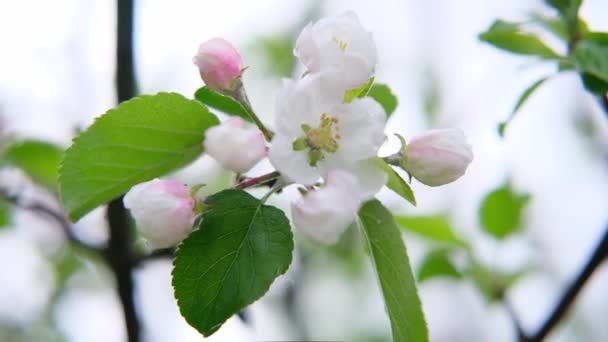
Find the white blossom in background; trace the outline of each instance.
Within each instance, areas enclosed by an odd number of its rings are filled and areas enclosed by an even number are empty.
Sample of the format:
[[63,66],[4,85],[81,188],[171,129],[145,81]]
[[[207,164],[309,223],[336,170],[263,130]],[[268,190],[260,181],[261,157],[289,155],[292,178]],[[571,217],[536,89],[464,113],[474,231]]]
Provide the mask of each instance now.
[[198,52],[193,58],[193,62],[199,69],[200,76],[208,87],[213,90],[221,92],[232,92],[241,86],[240,78],[243,67],[241,57],[239,53],[230,43],[223,39],[219,38],[214,38],[203,43],[199,47]]
[[317,242],[325,244],[332,244],[336,243],[341,235],[349,226],[354,221],[361,202],[358,196],[352,196],[358,192],[359,183],[358,178],[347,172],[339,170],[335,170],[328,173],[326,177],[324,186],[316,190],[312,190],[291,205],[291,213],[294,224],[298,229]]
[[462,130],[454,128],[431,130],[419,136],[413,137],[404,149],[402,165],[407,172],[422,183],[429,186],[438,186],[447,184],[454,181],[462,176],[473,159],[472,147],[466,142],[466,138]]
[[336,17],[324,18],[313,24],[311,23],[305,27],[297,39],[294,53],[307,68],[310,73],[321,72],[329,70],[337,70],[342,73],[347,89],[356,87],[365,83],[373,76],[377,62],[377,50],[371,33],[362,26],[356,14],[350,11]]
[[165,248],[175,245],[186,237],[191,231],[194,218],[194,208],[195,202],[186,186],[174,180],[154,179],[154,180],[136,185],[124,196],[124,205],[131,213],[142,236],[146,238],[152,248]]
[[307,185],[314,184],[323,175],[334,169],[346,170],[358,176],[369,178],[363,185],[370,185],[374,188],[362,189],[363,193],[374,194],[385,184],[386,176],[382,170],[374,165],[370,158],[376,157],[379,148],[385,140],[384,129],[386,117],[382,107],[372,98],[358,98],[349,103],[343,103],[342,79],[337,72],[322,72],[308,75],[297,81],[285,81],[278,98],[275,133],[269,152],[269,159],[276,169],[290,181]]
[[205,132],[204,148],[207,153],[225,168],[238,173],[244,173],[248,171],[266,156],[266,147],[263,135],[258,129],[251,126],[240,118],[232,118],[216,126],[210,128]]

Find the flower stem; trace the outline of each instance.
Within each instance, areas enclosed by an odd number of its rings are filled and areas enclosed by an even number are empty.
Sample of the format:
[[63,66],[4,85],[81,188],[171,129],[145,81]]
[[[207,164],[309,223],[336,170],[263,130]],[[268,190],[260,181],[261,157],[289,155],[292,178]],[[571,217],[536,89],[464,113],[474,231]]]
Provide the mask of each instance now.
[[278,171],[274,171],[260,176],[246,179],[237,184],[234,188],[237,189],[244,189],[263,184],[264,183],[268,182],[277,178],[281,175]]
[[256,125],[260,130],[264,136],[265,140],[269,142],[271,141],[273,136],[273,132],[266,128],[259,118],[255,113],[248,99],[245,91],[243,86],[241,85],[238,90],[233,93],[232,96],[236,101],[240,103],[247,112]]
[[383,160],[388,164],[395,166],[401,166],[401,155],[398,153],[394,153],[396,154],[380,158]]

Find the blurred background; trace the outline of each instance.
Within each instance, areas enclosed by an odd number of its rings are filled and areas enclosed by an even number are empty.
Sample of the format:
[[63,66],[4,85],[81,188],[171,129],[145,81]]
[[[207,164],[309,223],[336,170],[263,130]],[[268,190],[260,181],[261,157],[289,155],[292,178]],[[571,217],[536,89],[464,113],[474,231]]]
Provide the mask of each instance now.
[[[413,181],[418,204],[415,208],[384,189],[379,196],[399,216],[414,270],[420,281],[420,293],[432,341],[515,341],[515,331],[502,300],[477,282],[461,275],[459,269],[473,254],[487,273],[505,275],[506,297],[528,331],[534,331],[548,315],[562,291],[583,265],[608,223],[608,115],[583,88],[577,75],[567,72],[552,78],[530,98],[501,139],[495,127],[508,116],[522,90],[539,78],[554,73],[553,66],[501,52],[476,38],[497,18],[523,22],[533,13],[550,15],[554,13],[539,0],[488,1],[410,0],[359,1],[269,0],[248,1],[136,0],[135,35],[136,74],[141,94],[172,90],[191,97],[202,83],[191,60],[201,42],[217,36],[230,40],[242,53],[246,66],[245,83],[252,105],[271,126],[275,100],[282,78],[301,74],[304,70],[291,55],[294,40],[308,21],[353,9],[374,36],[380,54],[376,80],[390,86],[400,102],[387,127],[388,142],[382,151],[388,154],[400,146],[391,134],[397,132],[408,138],[432,127],[462,127],[474,149],[475,159],[465,177],[447,186],[431,189]],[[2,145],[25,139],[45,140],[65,149],[73,136],[116,103],[114,84],[116,19],[114,0],[1,1],[0,6],[0,130]],[[110,271],[100,259],[69,246],[55,221],[27,210],[11,210],[3,205],[0,212],[0,341],[126,341],[122,312]],[[351,228],[336,247],[319,247],[296,233],[297,249],[293,264],[264,297],[245,310],[245,321],[234,316],[209,341],[347,340],[352,341],[390,341],[390,327],[376,279],[357,230]],[[138,265],[135,275],[135,298],[145,341],[199,341],[203,338],[180,317],[170,283],[171,260],[160,258]],[[563,323],[549,336],[549,341],[608,341],[608,265],[598,268]],[[498,188],[522,200],[516,210],[499,213],[504,220],[515,220],[518,232],[499,239],[483,229],[480,209],[487,195]],[[189,184],[208,183],[210,192],[228,186],[232,176],[206,156],[171,176]],[[0,171],[0,186],[58,208],[52,194],[19,170],[4,164]],[[78,238],[102,247],[109,237],[102,207],[83,218],[73,229]],[[608,1],[585,0],[579,14],[594,31],[608,31]],[[433,239],[411,232],[429,225],[452,228],[454,238]],[[442,259],[448,254],[452,270],[435,277],[429,255]],[[286,209],[297,190],[288,189],[272,203]],[[452,250],[449,239],[466,241],[467,251]],[[545,41],[559,52],[567,47],[549,35]],[[250,174],[260,174],[271,167],[262,162]],[[146,249],[145,241],[136,241],[140,249]]]

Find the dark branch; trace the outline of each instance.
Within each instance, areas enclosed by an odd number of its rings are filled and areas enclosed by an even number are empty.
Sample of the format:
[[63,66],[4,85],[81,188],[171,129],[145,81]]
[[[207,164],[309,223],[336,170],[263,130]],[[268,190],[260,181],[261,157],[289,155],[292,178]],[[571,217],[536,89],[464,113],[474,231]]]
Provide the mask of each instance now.
[[513,307],[509,301],[505,298],[504,301],[504,305],[507,312],[513,324],[517,334],[517,341],[520,342],[529,342],[530,340],[528,336],[525,333],[521,325],[521,323]]
[[103,250],[88,244],[77,238],[72,229],[72,225],[68,218],[62,212],[55,210],[40,202],[23,203],[19,196],[9,194],[5,189],[1,189],[0,192],[2,198],[16,207],[50,217],[61,227],[68,241],[73,245],[83,249],[99,253]]
[[174,250],[170,248],[166,249],[162,249],[156,250],[147,255],[139,256],[133,259],[133,267],[137,267],[146,262],[161,259],[172,259],[174,256]]
[[608,227],[607,227],[600,242],[587,262],[580,273],[565,291],[561,297],[558,303],[542,326],[535,335],[528,340],[532,342],[538,342],[543,340],[564,316],[590,277],[597,268],[608,256]]
[[121,198],[111,202],[108,207],[107,215],[110,229],[109,240],[105,255],[107,261],[116,278],[117,288],[118,293],[124,314],[125,323],[129,342],[139,342],[139,325],[133,297],[134,284],[132,276],[132,263],[133,257],[131,249],[131,230],[123,203]]
[[[133,297],[134,284],[132,275],[133,255],[131,248],[132,239],[130,226],[126,210],[123,205],[122,198],[116,198],[109,204],[107,214],[110,230],[110,236],[106,254],[106,259],[116,278],[117,289],[124,314],[127,334],[129,342],[140,342],[140,327]],[[134,0],[117,0],[116,72],[115,77],[117,99],[119,103],[127,100],[135,96],[137,90],[136,83],[134,62],[133,41]]]

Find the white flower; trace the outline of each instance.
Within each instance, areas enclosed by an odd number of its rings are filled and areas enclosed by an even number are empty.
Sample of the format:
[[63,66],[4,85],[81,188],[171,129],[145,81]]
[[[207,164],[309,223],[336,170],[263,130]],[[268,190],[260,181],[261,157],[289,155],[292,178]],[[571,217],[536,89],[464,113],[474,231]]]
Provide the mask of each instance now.
[[237,50],[231,44],[225,40],[220,38],[215,38],[200,44],[197,54],[193,58],[193,62],[199,69],[200,76],[208,87],[213,90],[223,92],[229,92],[233,91],[240,86],[240,78],[243,67],[241,57]]
[[451,128],[445,129],[431,130],[422,135],[413,138],[405,148],[405,153],[402,164],[406,171],[422,183],[431,186],[438,186],[453,182],[464,174],[473,157],[471,146],[467,144],[465,135],[460,129]]
[[341,71],[348,88],[354,88],[365,83],[373,76],[377,61],[377,51],[371,33],[362,26],[355,12],[347,12],[339,16],[320,19],[315,25],[311,23],[304,28],[297,40],[294,53],[298,57],[311,73],[333,69]]
[[329,244],[336,243],[341,235],[349,226],[354,221],[361,202],[357,196],[351,195],[357,192],[359,183],[356,177],[344,171],[337,170],[329,173],[325,180],[325,185],[317,190],[310,191],[291,206],[291,214],[295,226],[312,239],[320,243]]
[[249,126],[240,118],[232,118],[216,126],[212,127],[207,130],[205,134],[204,147],[206,152],[217,161],[225,168],[238,173],[243,173],[248,171],[263,158],[266,156],[266,148],[264,138],[261,132],[255,128]]
[[188,188],[175,180],[154,179],[154,180],[136,185],[124,197],[124,204],[130,211],[143,237],[147,239],[153,248],[164,248],[172,246],[182,240],[191,232],[194,215],[193,211],[194,201],[191,197]]
[[370,158],[376,157],[379,148],[385,140],[384,129],[386,119],[382,107],[371,98],[358,98],[347,104],[343,103],[339,85],[341,81],[338,74],[331,72],[309,74],[298,82],[286,81],[278,100],[275,133],[269,152],[269,159],[278,171],[289,180],[298,183],[310,185],[319,180],[320,176],[334,169],[342,169],[361,176],[377,178],[362,183],[374,185],[375,189],[366,189],[367,193],[375,193],[380,189],[387,177],[379,168],[372,165]]

